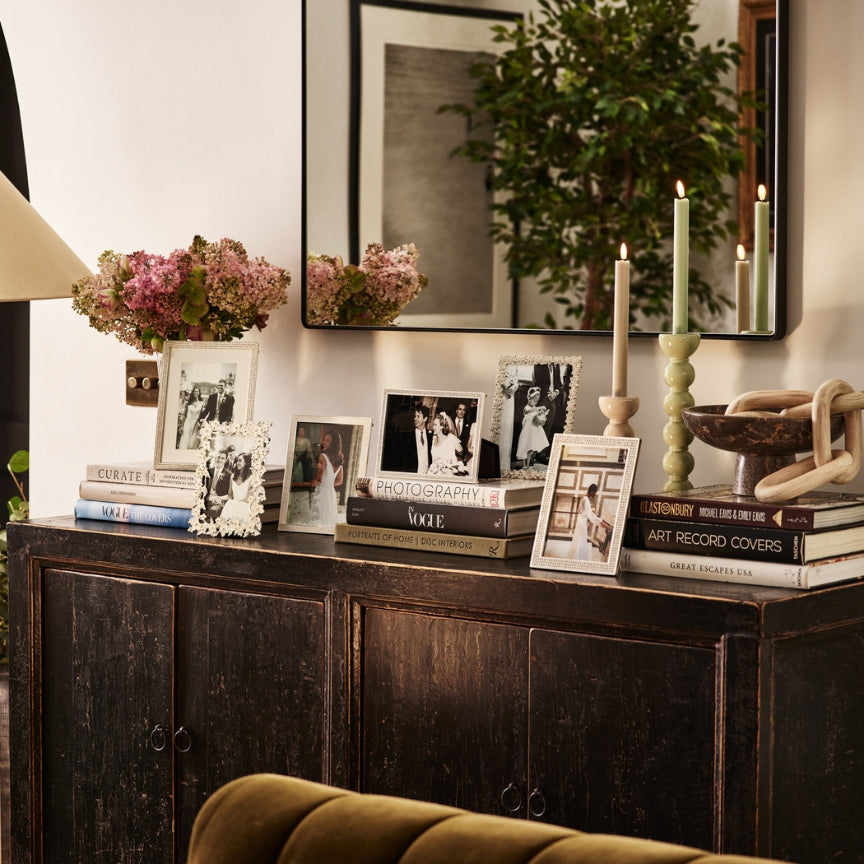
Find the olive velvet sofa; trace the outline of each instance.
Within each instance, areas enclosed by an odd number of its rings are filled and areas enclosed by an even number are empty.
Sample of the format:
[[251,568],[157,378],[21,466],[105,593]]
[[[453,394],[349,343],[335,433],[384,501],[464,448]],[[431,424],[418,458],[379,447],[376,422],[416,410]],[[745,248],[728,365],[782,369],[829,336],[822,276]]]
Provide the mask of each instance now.
[[478,814],[446,806],[386,796],[358,793],[291,777],[272,774],[254,774],[234,780],[221,788],[204,804],[194,823],[187,864],[530,864],[755,864],[766,859],[728,855],[715,855],[677,845],[634,838],[586,833],[526,820]]

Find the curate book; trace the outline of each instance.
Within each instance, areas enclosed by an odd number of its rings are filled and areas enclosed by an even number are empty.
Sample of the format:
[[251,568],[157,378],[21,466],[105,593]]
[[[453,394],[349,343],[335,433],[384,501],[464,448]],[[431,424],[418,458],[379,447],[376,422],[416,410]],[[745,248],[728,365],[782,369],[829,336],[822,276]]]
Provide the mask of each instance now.
[[[85,468],[85,480],[126,484],[173,487],[192,489],[197,487],[196,470],[164,469],[155,469],[152,461],[134,461],[122,463],[90,463]],[[264,477],[264,485],[281,482],[284,475],[284,466],[274,464],[266,467]]]
[[835,557],[808,564],[792,564],[742,559],[729,559],[655,550],[624,548],[621,555],[621,570],[639,573],[684,578],[808,590],[864,577],[864,554]]
[[545,481],[514,478],[498,478],[473,482],[442,482],[426,477],[393,479],[388,477],[372,476],[357,479],[355,486],[358,496],[373,498],[416,501],[420,502],[506,509],[541,505]]
[[629,514],[634,517],[674,519],[707,523],[765,526],[809,531],[822,528],[852,524],[864,520],[864,495],[827,491],[813,491],[785,503],[763,503],[752,497],[736,495],[728,483],[674,492],[632,493]]
[[534,539],[534,533],[508,538],[493,538],[480,536],[440,533],[403,529],[394,529],[377,526],[360,526],[341,522],[334,526],[334,541],[377,546],[482,557],[505,558],[526,557],[530,555]]
[[486,537],[507,537],[536,531],[540,510],[539,506],[515,509],[503,509],[495,507],[466,506],[352,496],[347,499],[346,520],[349,524],[430,531],[466,535],[474,534]]
[[647,549],[797,564],[808,563],[822,559],[864,552],[864,523],[850,526],[810,531],[738,525],[715,524],[659,519],[646,519],[630,517],[625,524],[624,544],[632,548]]

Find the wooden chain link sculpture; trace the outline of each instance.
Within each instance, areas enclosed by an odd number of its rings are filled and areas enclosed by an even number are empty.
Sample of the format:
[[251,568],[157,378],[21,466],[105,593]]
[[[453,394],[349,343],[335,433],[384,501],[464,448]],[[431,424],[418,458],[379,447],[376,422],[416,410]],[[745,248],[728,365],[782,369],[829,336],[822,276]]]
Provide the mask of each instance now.
[[[754,493],[758,500],[768,503],[782,502],[806,493],[828,482],[839,484],[850,482],[858,473],[861,466],[862,436],[862,419],[861,412],[864,407],[864,391],[857,391],[845,381],[838,379],[828,379],[815,392],[792,390],[763,390],[744,393],[728,405],[725,413],[747,416],[804,418],[810,415],[812,422],[813,454],[770,474],[757,483]],[[831,449],[831,415],[843,414],[845,450]]]

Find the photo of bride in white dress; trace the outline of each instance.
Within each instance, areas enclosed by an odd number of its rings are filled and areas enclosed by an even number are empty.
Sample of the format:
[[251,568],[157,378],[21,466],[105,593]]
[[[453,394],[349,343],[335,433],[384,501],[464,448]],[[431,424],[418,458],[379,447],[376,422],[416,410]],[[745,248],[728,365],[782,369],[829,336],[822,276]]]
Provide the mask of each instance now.
[[[334,533],[336,523],[345,521],[347,498],[354,493],[354,486],[359,473],[366,474],[371,418],[339,417],[327,417],[310,415],[294,415],[291,419],[291,433],[289,439],[278,526],[279,530],[315,533]],[[312,470],[297,467],[301,461]],[[300,455],[309,456],[302,461]]]

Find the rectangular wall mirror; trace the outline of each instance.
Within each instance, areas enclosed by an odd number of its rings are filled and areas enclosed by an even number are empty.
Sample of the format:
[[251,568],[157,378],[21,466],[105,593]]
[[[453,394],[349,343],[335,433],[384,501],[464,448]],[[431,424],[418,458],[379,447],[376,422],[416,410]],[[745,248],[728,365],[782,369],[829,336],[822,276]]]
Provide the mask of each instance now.
[[[584,333],[608,336],[615,259],[621,240],[630,249],[632,334],[651,335],[670,329],[672,225],[677,167],[689,159],[693,172],[706,168],[680,129],[673,144],[642,137],[629,152],[651,168],[669,155],[668,178],[639,193],[639,216],[629,216],[632,233],[655,231],[658,248],[646,250],[626,236],[611,238],[619,226],[607,217],[601,255],[582,237],[581,258],[571,256],[559,282],[565,283],[577,269],[585,284],[592,267],[605,295],[599,315],[589,316],[587,295],[567,295],[552,276],[545,291],[543,273],[512,278],[504,257],[509,245],[492,240],[490,225],[502,216],[493,208],[514,199],[521,190],[495,188],[501,163],[474,160],[453,151],[469,142],[495,141],[495,155],[505,151],[483,118],[491,115],[444,106],[473,106],[479,79],[467,71],[473,59],[493,64],[511,44],[492,39],[496,25],[512,30],[514,21],[533,12],[534,21],[549,24],[535,0],[456,0],[414,3],[403,0],[304,0],[304,130],[303,243],[307,252],[341,257],[345,264],[358,264],[367,244],[378,241],[387,249],[414,242],[420,253],[418,268],[429,277],[429,286],[403,310],[397,321],[399,329]],[[723,207],[711,209],[710,226],[725,225],[727,233],[710,250],[700,251],[693,232],[705,231],[709,221],[699,185],[688,187],[691,227],[690,327],[707,338],[782,339],[786,330],[787,203],[786,194],[788,0],[670,0],[670,6],[687,8],[695,58],[678,77],[706,69],[702,80],[689,79],[688,89],[701,91],[710,104],[738,113],[741,92],[756,94],[742,109],[742,126],[761,130],[733,141],[743,157],[722,179]],[[767,259],[767,323],[757,328],[750,308],[743,328],[736,307],[736,246],[742,243],[751,271],[751,306],[755,282],[754,239],[757,186],[766,186],[770,226]],[[616,66],[622,76],[633,75],[632,86],[611,110],[602,90],[612,71],[597,79],[557,67],[557,88],[593,101],[596,111],[630,111],[629,103],[648,109],[651,93],[638,92],[643,81],[627,62]],[[741,65],[718,71],[701,51],[728,52],[730,42],[742,45]],[[567,170],[553,155],[537,167],[536,190],[543,191]],[[654,67],[681,38],[680,26],[673,39],[660,38],[648,65]],[[302,280],[304,326],[333,327],[310,316],[305,271]],[[603,34],[625,26],[650,26],[616,19],[602,22]],[[596,161],[584,175],[597,188],[605,183]],[[668,285],[668,299],[649,292],[652,283]],[[582,147],[591,136],[582,117],[578,127]],[[692,132],[703,143],[711,136],[703,129]],[[637,1],[623,4],[636,20]],[[525,239],[530,234],[522,224],[514,233]],[[578,5],[556,0],[552,9]],[[608,174],[620,173],[622,156]],[[585,220],[571,230],[581,234]],[[542,222],[536,211],[528,221]],[[556,123],[538,115],[538,123]],[[640,290],[648,300],[633,299]]]

